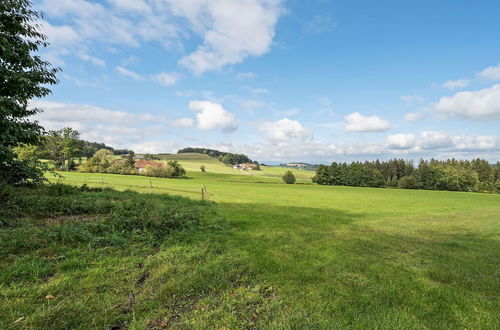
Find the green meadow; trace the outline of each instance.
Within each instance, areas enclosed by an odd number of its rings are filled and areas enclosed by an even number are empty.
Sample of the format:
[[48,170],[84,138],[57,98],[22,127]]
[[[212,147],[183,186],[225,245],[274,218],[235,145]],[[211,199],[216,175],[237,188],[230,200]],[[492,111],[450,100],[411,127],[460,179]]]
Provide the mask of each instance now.
[[[18,197],[18,203],[4,205],[3,216],[6,220],[0,228],[0,328],[26,329],[129,328],[235,328],[336,329],[355,328],[420,329],[495,329],[499,325],[500,213],[500,195],[494,194],[324,186],[311,184],[312,171],[294,171],[298,184],[284,185],[280,178],[286,169],[264,166],[262,171],[243,172],[229,168],[207,155],[169,155],[167,160],[178,159],[187,170],[187,179],[170,179],[71,172],[51,181],[71,185],[77,188],[57,184],[42,191],[14,190],[6,193]],[[201,173],[199,166],[206,165],[207,172]],[[207,189],[202,200],[202,187]]]

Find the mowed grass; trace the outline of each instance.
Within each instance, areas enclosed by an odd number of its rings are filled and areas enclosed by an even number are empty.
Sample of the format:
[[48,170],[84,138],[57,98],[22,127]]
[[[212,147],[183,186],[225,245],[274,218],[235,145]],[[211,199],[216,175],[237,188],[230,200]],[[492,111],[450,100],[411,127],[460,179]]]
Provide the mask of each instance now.
[[[268,177],[282,180],[281,179],[284,173],[290,169],[273,166],[261,166],[261,170],[257,171],[240,171],[224,164],[217,159],[204,154],[194,153],[183,153],[179,154],[164,154],[160,155],[161,159],[166,161],[173,160],[178,160],[186,170],[190,172],[200,172],[200,165],[205,165],[207,173],[218,174],[242,175],[258,177]],[[293,171],[298,183],[311,183],[311,179],[316,172],[298,169]]]
[[[75,271],[56,267],[51,276],[35,276],[21,282],[11,281],[3,284],[2,311],[4,326],[10,326],[20,317],[27,317],[15,324],[42,327],[63,328],[62,324],[70,324],[72,328],[87,328],[91,314],[97,327],[108,328],[116,325],[138,329],[149,327],[199,328],[446,328],[495,329],[499,325],[500,213],[500,195],[431,191],[320,186],[311,184],[284,185],[278,176],[261,176],[238,173],[201,173],[198,166],[184,179],[165,179],[101,174],[65,173],[61,182],[136,191],[146,198],[168,202],[168,194],[189,197],[181,203],[200,203],[202,186],[206,186],[208,202],[193,205],[193,209],[204,209],[203,224],[192,229],[169,234],[160,245],[146,245],[149,252],[137,252],[135,242],[120,250],[120,257],[102,254],[92,245],[74,252],[76,260],[85,256],[85,266]],[[125,192],[133,205],[141,205],[131,193]],[[58,297],[52,302],[45,301],[44,294],[53,294]],[[30,257],[45,256],[46,250],[36,250]],[[7,264],[11,272],[21,272],[22,268]],[[57,313],[63,315],[66,323],[57,324]],[[71,255],[54,262],[64,264]],[[142,267],[134,266],[141,259]],[[144,269],[148,275],[142,280]]]

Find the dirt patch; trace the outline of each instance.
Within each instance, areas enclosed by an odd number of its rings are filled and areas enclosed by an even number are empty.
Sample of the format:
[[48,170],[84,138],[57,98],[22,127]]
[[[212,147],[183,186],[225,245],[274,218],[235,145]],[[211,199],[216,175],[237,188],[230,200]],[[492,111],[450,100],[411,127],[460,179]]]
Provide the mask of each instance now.
[[63,215],[55,218],[47,218],[43,220],[42,220],[41,224],[45,226],[59,225],[64,224],[75,222],[84,222],[93,221],[102,218],[102,215]]

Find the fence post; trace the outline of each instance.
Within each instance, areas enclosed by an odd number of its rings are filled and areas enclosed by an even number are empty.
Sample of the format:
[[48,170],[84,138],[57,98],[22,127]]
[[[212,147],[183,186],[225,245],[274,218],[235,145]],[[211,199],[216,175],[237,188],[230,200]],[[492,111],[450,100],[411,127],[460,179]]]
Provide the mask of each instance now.
[[149,180],[150,184],[150,188],[152,188],[152,180],[151,179]]
[[202,198],[203,201],[205,199],[205,195],[203,187],[201,190]]

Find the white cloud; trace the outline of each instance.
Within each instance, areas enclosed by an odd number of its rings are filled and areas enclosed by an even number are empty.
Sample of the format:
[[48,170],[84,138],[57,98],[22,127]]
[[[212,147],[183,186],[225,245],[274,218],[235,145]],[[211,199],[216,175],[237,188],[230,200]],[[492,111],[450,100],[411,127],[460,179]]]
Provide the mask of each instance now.
[[478,73],[477,72],[477,77],[478,77],[491,80],[500,80],[500,63],[496,66],[491,66]]
[[365,132],[384,131],[389,129],[390,125],[388,121],[384,120],[377,116],[365,116],[357,112],[345,116],[345,130],[352,132]]
[[440,149],[449,147],[453,146],[453,137],[451,133],[442,131],[425,131],[420,133],[419,146],[423,149]]
[[239,63],[249,56],[261,56],[269,51],[275,34],[275,26],[279,17],[283,12],[281,0],[250,0],[242,1],[224,0],[214,1],[210,0],[188,1],[177,1],[169,0],[171,7],[174,14],[187,18],[193,30],[203,38],[203,43],[195,51],[181,59],[179,63],[189,69],[196,74],[202,74],[207,71],[219,69],[225,65]]
[[189,127],[193,126],[194,122],[193,119],[184,117],[185,118],[180,118],[176,120],[174,120],[171,124],[171,126],[176,127]]
[[444,117],[457,117],[471,119],[475,120],[500,119],[500,84],[493,85],[495,86],[475,91],[461,91],[450,97],[442,97],[433,107],[438,113]]
[[81,52],[78,55],[79,58],[85,61],[87,61],[97,66],[104,67],[106,66],[106,62],[103,60],[97,57]]
[[452,89],[463,88],[469,85],[470,81],[467,79],[460,79],[456,80],[449,80],[442,84],[442,87],[449,89]]
[[405,121],[411,122],[415,122],[419,120],[423,117],[423,113],[421,112],[416,112],[412,113],[407,113],[405,116]]
[[259,130],[265,133],[267,138],[271,141],[289,141],[293,139],[305,140],[312,138],[312,132],[307,129],[303,127],[301,123],[295,120],[291,120],[287,118],[286,118],[273,122],[265,122],[260,125]]
[[65,25],[55,26],[46,21],[42,21],[38,23],[40,24],[42,33],[47,36],[48,39],[52,46],[57,47],[66,46],[74,43],[78,41],[79,37],[76,31],[72,27]]
[[233,132],[237,130],[238,126],[238,121],[234,115],[230,112],[224,109],[220,104],[208,101],[190,101],[189,104],[189,108],[194,111],[198,113],[196,114],[197,122],[197,127],[202,130],[210,130],[221,129],[225,133]]
[[137,73],[129,70],[121,66],[117,66],[116,69],[117,72],[124,76],[131,78],[135,80],[140,81],[144,80],[144,77]]
[[139,142],[135,142],[128,147],[138,153],[148,153],[152,154],[161,153],[176,153],[178,149],[180,149],[179,145],[175,142],[172,141],[156,140],[153,141],[147,140]]
[[125,68],[121,66],[117,66],[116,69],[117,72],[122,75],[133,79],[137,81],[150,81],[166,86],[171,86],[177,83],[180,77],[177,73],[161,73],[150,75],[148,78],[138,73]]
[[406,134],[400,133],[392,135],[389,135],[387,139],[387,146],[391,149],[409,149],[415,146],[416,142],[416,137],[414,134],[410,133]]
[[56,45],[73,48],[57,52],[58,56],[70,56],[76,50],[94,49],[94,43],[111,45],[113,47],[140,47],[143,43],[153,42],[161,44],[168,50],[174,49],[178,53],[183,51],[183,39],[191,39],[192,33],[203,40],[194,51],[180,59],[179,63],[197,74],[219,69],[226,65],[240,63],[250,56],[260,56],[269,51],[274,37],[276,24],[284,9],[281,0],[247,0],[243,1],[223,0],[197,0],[189,1],[167,0],[112,0],[97,2],[86,0],[40,0],[36,8],[43,11],[50,22],[45,22],[43,30],[49,37],[49,41]]
[[107,109],[85,104],[69,104],[65,103],[41,100],[35,100],[30,102],[30,107],[40,108],[43,112],[36,114],[33,119],[38,120],[43,127],[48,130],[60,129],[66,127],[71,127],[79,131],[84,139],[91,141],[97,141],[106,143],[114,147],[127,148],[133,143],[146,137],[161,134],[168,133],[162,126],[168,122],[165,117],[146,113],[138,114],[123,111],[119,111]]
[[179,75],[175,73],[161,73],[150,76],[152,80],[166,86],[171,86],[177,83],[178,79],[179,79]]

